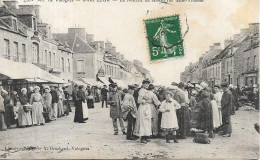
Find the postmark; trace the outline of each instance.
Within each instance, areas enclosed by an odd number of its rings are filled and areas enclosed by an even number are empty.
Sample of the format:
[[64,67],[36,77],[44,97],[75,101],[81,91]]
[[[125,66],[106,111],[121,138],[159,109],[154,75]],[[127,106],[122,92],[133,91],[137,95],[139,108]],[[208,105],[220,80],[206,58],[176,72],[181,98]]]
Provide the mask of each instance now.
[[150,61],[154,61],[184,56],[183,38],[182,38],[180,21],[179,16],[180,15],[174,15],[170,16],[151,19],[144,20],[146,32],[149,53]]

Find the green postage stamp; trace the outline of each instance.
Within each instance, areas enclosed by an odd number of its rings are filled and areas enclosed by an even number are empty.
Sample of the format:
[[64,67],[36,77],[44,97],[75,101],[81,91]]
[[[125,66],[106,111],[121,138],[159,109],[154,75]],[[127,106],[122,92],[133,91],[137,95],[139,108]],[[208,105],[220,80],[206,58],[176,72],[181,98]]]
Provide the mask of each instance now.
[[172,15],[174,16],[163,17],[151,19],[144,20],[145,24],[146,31],[148,43],[148,47],[151,61],[166,59],[174,57],[177,57],[184,56],[183,40],[181,32],[181,28],[180,24],[179,15]]

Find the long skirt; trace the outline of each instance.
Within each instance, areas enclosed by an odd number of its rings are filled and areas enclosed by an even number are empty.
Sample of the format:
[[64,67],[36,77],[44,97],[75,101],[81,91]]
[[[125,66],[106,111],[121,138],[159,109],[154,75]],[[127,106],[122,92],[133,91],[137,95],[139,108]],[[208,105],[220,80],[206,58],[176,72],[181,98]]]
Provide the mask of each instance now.
[[213,123],[213,127],[214,129],[220,126],[222,122],[222,121],[219,116],[219,109],[217,104],[216,101],[211,101],[212,107],[212,113]]
[[7,126],[8,127],[10,127],[13,123],[14,125],[14,115],[13,106],[9,104],[7,104],[5,108],[5,122]]
[[191,123],[191,111],[187,108],[189,107],[183,106],[179,109],[178,109],[176,113],[177,113],[179,128],[179,132],[180,136],[184,136],[182,137],[188,136],[190,135]]
[[43,107],[41,103],[39,102],[33,102],[32,113],[32,122],[34,125],[45,124],[45,120],[43,116]]
[[94,99],[88,99],[87,102],[88,108],[94,108]]
[[61,100],[59,100],[57,105],[58,107],[58,117],[60,117],[64,115],[63,101]]
[[46,108],[46,112],[48,112],[49,119],[52,120],[53,118],[53,113],[54,111],[53,110],[52,103],[46,103],[45,106]]
[[138,109],[137,113],[137,117],[136,122],[134,134],[138,136],[151,136],[152,134],[152,129],[151,129],[152,124],[151,119],[151,108],[149,104],[145,104],[143,105],[141,104]]
[[74,122],[84,122],[83,116],[82,101],[81,100],[77,100],[75,104],[75,113]]
[[151,125],[152,129],[152,135],[158,135],[158,111],[156,109],[154,104],[150,104],[151,109],[152,127]]
[[29,111],[25,112],[23,108],[23,105],[20,105],[18,111],[18,122],[19,126],[28,126],[32,125],[32,120],[31,111]]
[[7,128],[4,117],[4,112],[0,112],[0,131],[5,131]]
[[88,108],[87,103],[82,102],[82,109],[83,115],[83,119],[86,120],[88,119]]

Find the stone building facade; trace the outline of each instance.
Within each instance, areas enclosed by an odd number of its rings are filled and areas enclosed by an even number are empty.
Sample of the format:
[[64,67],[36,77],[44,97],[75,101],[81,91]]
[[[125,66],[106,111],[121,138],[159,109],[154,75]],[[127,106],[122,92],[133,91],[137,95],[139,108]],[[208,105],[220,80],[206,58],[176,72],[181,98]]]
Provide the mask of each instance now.
[[26,63],[32,63],[41,68],[67,81],[72,80],[72,71],[73,73],[72,58],[73,52],[69,49],[68,45],[58,40],[52,40],[51,25],[44,23],[40,22],[40,6],[36,5],[17,5],[17,1],[4,1],[5,5],[0,7],[0,48],[3,52],[0,53],[1,57],[3,57],[14,61]]
[[[230,39],[224,41],[224,48],[222,51],[219,43],[214,43],[214,45],[209,47],[209,51],[208,51],[199,58],[199,61],[194,64],[189,64],[181,74],[180,77],[182,82],[190,82],[195,81],[199,83],[203,81],[209,84],[209,86],[213,86],[222,82],[227,82],[236,86],[240,87],[245,86],[249,86],[255,84],[259,84],[259,23],[250,23],[249,28],[241,29],[239,34],[234,34],[232,40]],[[193,73],[197,73],[198,78],[194,77]]]

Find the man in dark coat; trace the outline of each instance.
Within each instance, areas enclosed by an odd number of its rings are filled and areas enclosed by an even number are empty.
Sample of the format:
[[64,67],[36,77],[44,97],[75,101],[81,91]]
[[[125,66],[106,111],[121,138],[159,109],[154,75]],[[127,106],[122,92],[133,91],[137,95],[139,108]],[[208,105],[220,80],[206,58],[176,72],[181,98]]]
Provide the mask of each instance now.
[[140,104],[138,102],[139,90],[140,92],[141,86],[139,89],[137,84],[136,83],[134,86],[135,87],[134,94],[133,94],[136,104],[137,108],[137,110]]
[[107,100],[108,92],[107,87],[105,84],[104,86],[101,90],[102,102],[102,109],[104,105],[104,101],[107,109],[108,108],[107,104]]
[[121,99],[119,94],[117,90],[117,84],[115,83],[114,82],[111,86],[111,91],[108,98],[108,102],[107,102],[110,106],[110,118],[112,118],[113,125],[114,129],[114,135],[118,135],[118,129],[117,120],[119,120],[120,126],[122,131],[125,136],[126,134],[125,129],[122,116],[121,103]]
[[85,120],[83,117],[82,101],[83,102],[85,103],[86,102],[86,98],[85,93],[83,90],[84,86],[82,85],[81,84],[78,88],[80,89],[77,92],[77,98],[75,106],[75,113],[74,122],[85,123],[87,123],[83,120]]
[[50,93],[52,97],[52,105],[53,113],[52,120],[56,120],[58,115],[58,111],[57,104],[59,100],[59,98],[57,92],[58,91],[56,91],[54,86],[51,86],[51,90]]
[[222,118],[223,126],[223,137],[230,137],[232,132],[231,119],[230,117],[232,113],[232,104],[233,100],[232,99],[233,97],[231,92],[228,88],[228,83],[222,83],[221,86],[224,92],[222,96],[221,103]]

